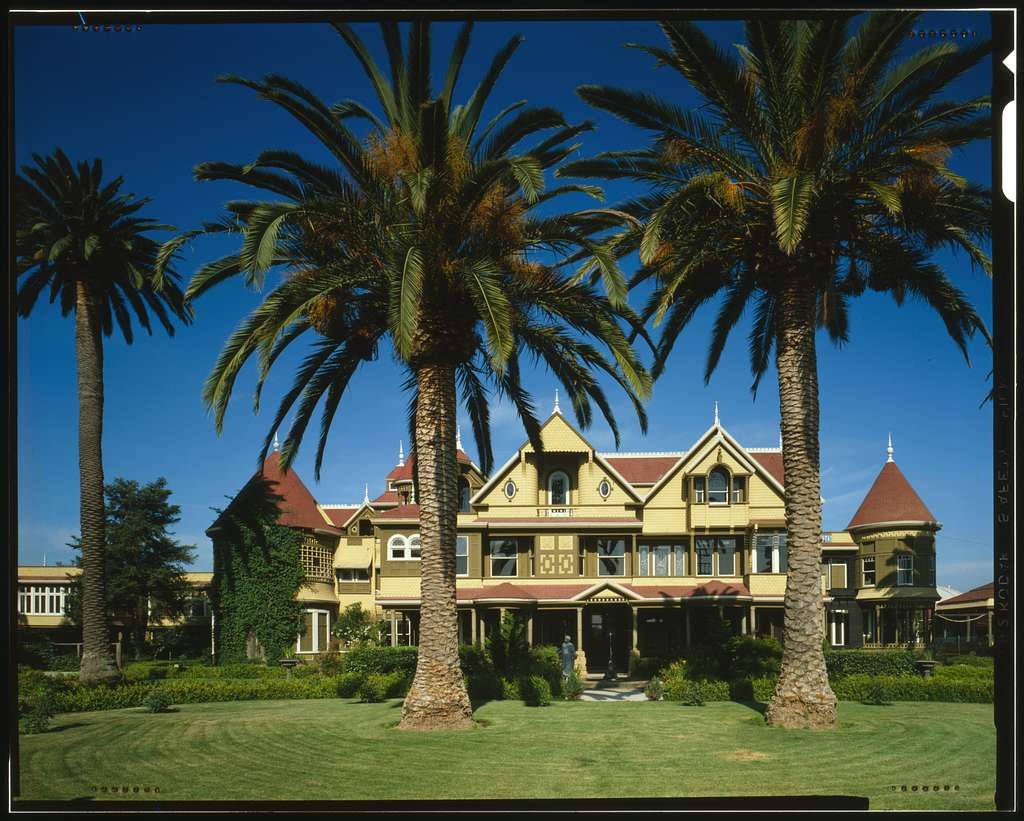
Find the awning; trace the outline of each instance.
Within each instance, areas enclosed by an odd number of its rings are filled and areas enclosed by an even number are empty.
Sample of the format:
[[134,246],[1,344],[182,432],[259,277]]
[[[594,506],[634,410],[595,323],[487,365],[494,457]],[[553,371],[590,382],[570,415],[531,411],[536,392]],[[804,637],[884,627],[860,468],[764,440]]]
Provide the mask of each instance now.
[[347,569],[354,569],[352,568],[364,569],[370,566],[372,559],[372,548],[363,546],[350,546],[346,545],[339,548],[335,555],[333,566],[336,568]]

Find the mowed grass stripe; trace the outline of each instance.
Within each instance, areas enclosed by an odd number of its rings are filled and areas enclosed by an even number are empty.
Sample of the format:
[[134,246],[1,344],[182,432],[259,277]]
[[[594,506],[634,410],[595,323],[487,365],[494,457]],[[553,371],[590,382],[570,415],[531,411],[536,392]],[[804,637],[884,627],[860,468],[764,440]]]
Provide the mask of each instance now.
[[557,702],[546,708],[528,708],[518,701],[482,704],[475,714],[488,725],[462,733],[406,733],[393,728],[400,715],[400,701],[366,705],[338,699],[228,702],[180,705],[173,714],[152,715],[140,709],[59,715],[53,732],[21,737],[22,798],[98,797],[92,786],[120,784],[159,786],[163,800],[352,800],[494,798],[639,797],[839,794],[866,795],[875,809],[982,810],[993,809],[995,741],[991,704],[899,703],[883,707],[841,702],[839,730],[824,732],[769,729],[755,706],[721,701],[698,708],[663,702]]

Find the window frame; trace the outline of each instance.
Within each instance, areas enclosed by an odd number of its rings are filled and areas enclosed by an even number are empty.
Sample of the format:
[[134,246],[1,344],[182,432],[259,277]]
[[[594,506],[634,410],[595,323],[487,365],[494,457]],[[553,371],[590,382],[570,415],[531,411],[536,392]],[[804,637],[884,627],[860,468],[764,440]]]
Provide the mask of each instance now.
[[[715,575],[719,577],[723,576],[734,577],[739,575],[737,558],[740,552],[739,542],[739,538],[735,536],[716,536],[712,538],[715,545],[714,554],[720,558],[715,559],[713,563],[715,571]],[[731,553],[732,557],[732,572],[728,573],[724,573],[721,568],[721,556],[723,551],[720,549],[720,545],[727,541],[731,541],[733,545]]]
[[[502,487],[502,491],[506,498],[510,500],[514,498],[518,491],[518,487],[513,479],[508,478]],[[512,489],[511,494],[507,492],[510,485]]]
[[[490,537],[488,541],[489,571],[489,577],[494,578],[517,578],[519,569],[518,565],[519,543],[518,539],[514,537]],[[494,563],[496,560],[501,561],[511,561],[514,572],[510,574],[494,574]],[[512,556],[504,555],[495,555],[494,548],[497,543],[511,543],[515,549]]]
[[[605,500],[609,498],[612,491],[612,487],[610,481],[606,478],[602,478],[598,484],[597,491],[600,497]],[[603,487],[607,488],[606,492],[601,491]]]
[[[862,587],[875,587],[877,575],[876,577],[877,564],[875,555],[861,556],[862,580]],[[871,561],[870,572],[864,563]],[[871,581],[867,581],[867,575],[869,571],[871,575]]]
[[[455,549],[455,563],[456,577],[468,577],[469,573],[469,537],[465,535],[457,535]],[[465,572],[461,573],[458,572],[459,562],[459,558],[465,558]],[[460,543],[465,546],[464,552],[460,554]]]
[[[849,586],[849,574],[847,562],[841,559],[831,557],[827,559],[827,581],[826,590],[839,589],[847,589]],[[843,569],[843,583],[839,586],[834,588],[832,582],[832,568],[835,566],[841,566]]]
[[693,488],[693,504],[705,504],[707,496],[707,486],[706,477],[702,476],[692,476]]
[[[557,469],[548,474],[547,487],[547,502],[549,507],[567,507],[571,506],[571,491],[572,487],[569,475],[565,470]],[[564,478],[565,482],[565,499],[562,503],[554,501],[552,486],[553,482],[560,477]]]
[[[626,539],[623,537],[604,537],[598,536],[595,540],[595,554],[597,562],[597,573],[598,577],[624,577],[626,574]],[[600,554],[600,548],[602,542],[608,542],[620,544],[622,548],[622,554]],[[617,561],[621,571],[617,573],[612,573],[604,572],[604,563],[610,560]]]
[[468,483],[465,479],[460,477],[459,482],[459,502],[458,513],[471,513],[470,499],[472,498],[472,491]]
[[746,504],[746,477],[738,475],[732,475],[730,500],[732,504]]
[[[752,545],[754,556],[749,572],[753,574],[782,574],[788,572],[788,548],[786,531],[770,531],[765,533],[756,533],[752,541]],[[761,552],[766,547],[770,547],[770,568],[766,570],[758,569],[762,557]],[[759,544],[761,539],[770,539],[770,545]],[[786,563],[784,569],[782,557],[785,551]]]
[[[718,465],[708,473],[707,490],[708,505],[728,505],[730,497],[731,477],[729,472],[724,466]],[[711,482],[712,477],[720,476],[724,477],[725,486],[724,491],[717,490],[713,490]],[[724,493],[724,498],[717,500],[712,497],[713,494]]]
[[[848,610],[842,609],[829,611],[829,631],[830,645],[833,647],[843,647],[847,646],[847,631]],[[836,640],[837,626],[840,628],[842,641],[837,642]]]
[[30,584],[18,583],[18,613],[25,615],[58,616],[65,616],[66,602],[70,584],[64,583]]
[[[412,555],[412,551],[416,550],[418,554],[421,552],[421,546],[419,533],[415,533],[408,536],[401,534],[395,534],[389,537],[387,544],[387,561],[419,561],[422,556],[418,555]],[[403,555],[399,556],[395,554],[397,544],[397,540],[401,540]]]
[[[914,556],[910,553],[901,553],[897,555],[897,586],[913,586],[914,582],[914,571],[913,562]],[[903,572],[909,572],[909,581],[901,581]],[[909,567],[902,566],[904,560],[909,561]]]
[[[361,583],[368,583],[370,579],[368,568],[337,568],[337,581],[342,584]],[[355,574],[361,573],[365,574],[365,578],[341,578],[344,573]]]
[[[715,576],[715,540],[713,537],[699,536],[695,540],[694,544],[695,566],[696,576],[709,578]],[[710,543],[710,571],[706,573],[701,573],[701,562],[700,545],[701,541]]]
[[[311,647],[314,649],[306,650],[301,650],[302,635],[296,635],[296,654],[308,655],[326,652],[330,649],[331,634],[330,632],[331,624],[330,611],[317,608],[303,608],[303,619],[307,612],[313,616],[311,623],[312,627],[311,636]],[[318,616],[325,616],[327,625],[326,628],[327,646],[321,649],[319,646],[319,620]]]

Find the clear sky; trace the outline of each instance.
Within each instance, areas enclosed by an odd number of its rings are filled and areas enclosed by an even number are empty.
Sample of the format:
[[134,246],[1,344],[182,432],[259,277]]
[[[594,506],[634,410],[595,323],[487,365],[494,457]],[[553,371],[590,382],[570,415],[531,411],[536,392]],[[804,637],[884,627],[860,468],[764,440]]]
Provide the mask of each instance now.
[[[326,163],[324,149],[283,111],[246,88],[214,82],[226,72],[254,79],[277,72],[309,86],[328,103],[351,97],[375,106],[376,99],[353,54],[327,24],[184,24],[147,24],[137,33],[73,32],[70,26],[18,26],[14,38],[14,144],[18,166],[59,146],[75,161],[102,157],[106,179],[124,175],[125,189],[153,199],[144,213],[185,230],[219,216],[224,202],[255,192],[228,182],[196,183],[191,168],[203,160],[245,163],[269,148],[286,148]],[[869,291],[852,307],[850,343],[840,350],[819,334],[818,356],[821,402],[821,474],[825,530],[845,528],[886,459],[886,435],[892,431],[896,462],[943,526],[938,535],[938,583],[966,590],[992,580],[992,406],[978,407],[989,388],[990,353],[981,338],[971,342],[969,368],[935,313],[911,299],[902,306]],[[290,361],[282,359],[267,383],[260,415],[252,414],[253,367],[242,372],[220,437],[200,399],[201,386],[228,334],[261,298],[232,281],[198,301],[196,321],[170,339],[160,330],[150,337],[140,329],[132,347],[116,336],[105,340],[104,468],[107,482],[119,476],[146,482],[164,475],[182,512],[176,538],[197,547],[196,569],[211,569],[211,545],[204,533],[215,513],[251,476],[276,403],[291,381]],[[573,91],[581,83],[602,83],[646,90],[691,106],[699,99],[677,73],[654,67],[653,57],[622,45],[628,41],[667,47],[654,21],[561,21],[480,22],[475,28],[455,98],[467,98],[498,47],[517,31],[526,37],[491,95],[491,113],[520,98],[561,109],[572,122],[591,118],[598,128],[585,136],[580,156],[644,146],[647,134],[583,103]],[[19,563],[69,562],[75,554],[65,544],[79,531],[76,392],[72,319],[42,299],[29,319],[18,321],[17,389],[18,395]],[[685,451],[710,424],[717,399],[723,425],[746,447],[778,445],[778,387],[771,370],[753,400],[746,345],[747,319],[736,329],[709,386],[701,378],[715,309],[709,306],[685,332],[648,406],[649,433],[642,435],[625,395],[609,385],[625,451]],[[296,469],[319,502],[361,501],[365,482],[377,496],[403,442],[408,452],[401,370],[386,355],[358,372],[334,422],[320,483],[313,482],[314,435],[297,456]],[[962,257],[940,252],[937,258],[991,326],[992,283]],[[502,464],[526,437],[511,408],[497,403],[492,410],[495,463]],[[955,153],[950,166],[973,181],[990,186],[990,145],[979,143]],[[989,37],[988,14],[951,11],[924,15],[923,26],[969,28]],[[234,249],[207,237],[187,250],[180,270],[186,281],[201,264]],[[987,60],[952,87],[950,97],[965,98],[990,92],[990,65]],[[435,87],[441,79],[458,23],[433,27]],[[541,413],[547,415],[553,399],[555,379],[540,369],[527,377]],[[702,24],[726,49],[743,40],[740,23]],[[597,417],[586,434],[600,451],[615,448],[609,428]],[[354,26],[383,63],[383,47],[375,24]],[[609,203],[639,191],[628,183],[606,186]],[[465,448],[475,455],[468,419],[460,414]],[[921,42],[907,41],[906,54]]]

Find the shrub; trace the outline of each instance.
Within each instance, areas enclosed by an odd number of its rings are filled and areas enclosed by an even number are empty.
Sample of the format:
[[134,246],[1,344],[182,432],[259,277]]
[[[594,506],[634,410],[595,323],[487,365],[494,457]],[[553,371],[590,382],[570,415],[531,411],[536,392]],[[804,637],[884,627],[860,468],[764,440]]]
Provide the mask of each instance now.
[[386,698],[405,698],[410,688],[414,674],[399,671],[395,671],[384,677],[386,682],[385,695]]
[[168,711],[172,703],[170,693],[163,687],[158,685],[150,689],[144,700],[143,705],[153,713],[159,713]]
[[367,703],[375,703],[384,701],[387,696],[388,687],[391,683],[388,676],[380,674],[370,674],[363,682],[360,686],[357,692],[360,702]]
[[766,676],[753,679],[752,682],[754,700],[761,702],[769,702],[773,696],[778,681],[777,676]]
[[913,654],[904,650],[838,650],[825,653],[825,660],[830,682],[838,681],[850,675],[889,676],[908,675],[916,673]]
[[45,732],[49,728],[50,720],[58,712],[55,694],[60,685],[42,672],[19,668],[18,685],[18,699],[19,731],[24,734],[32,734]]
[[243,663],[239,662],[215,666],[194,665],[178,673],[174,678],[229,679],[241,679],[286,678],[286,671],[278,665],[269,666],[261,662],[253,663]]
[[551,704],[552,698],[551,690],[546,679],[540,675],[524,676],[518,681],[518,687],[522,699],[527,706],[546,706]]
[[885,705],[887,696],[884,683],[880,679],[875,679],[868,684],[861,699],[862,703],[873,705]]
[[496,672],[503,677],[515,679],[529,674],[531,659],[527,635],[526,623],[514,612],[506,612],[497,630],[487,637],[485,644],[488,654]]
[[352,672],[343,674],[338,678],[337,691],[337,695],[342,698],[350,698],[355,697],[364,681],[366,677],[361,673]]
[[993,682],[951,679],[938,677],[926,678],[915,675],[876,677],[861,675],[848,676],[832,686],[838,699],[845,700],[865,701],[878,691],[876,685],[880,685],[885,698],[890,701],[929,701],[963,703],[993,703]]
[[467,676],[472,676],[479,673],[494,672],[494,668],[484,649],[474,645],[460,645],[459,650],[461,668]]
[[484,670],[466,674],[466,681],[467,691],[471,701],[476,702],[491,700],[502,700],[504,696],[504,682],[493,670]]
[[729,685],[729,691],[730,699],[736,701],[754,701],[754,685],[750,678],[732,680]]
[[578,672],[574,669],[566,679],[563,685],[563,693],[566,700],[580,700],[584,691],[584,684],[582,679]]
[[700,681],[687,681],[681,689],[679,701],[685,706],[704,706],[705,702],[704,689]]
[[338,652],[329,652],[320,655],[318,662],[318,672],[323,675],[332,676],[337,676],[341,675],[344,669],[344,661],[342,655]]
[[344,657],[344,672],[359,672],[368,676],[375,674],[385,675],[398,670],[403,672],[414,673],[416,668],[417,660],[417,647],[366,646],[358,646],[350,650]]
[[518,683],[508,679],[502,678],[502,699],[507,700],[519,700],[521,696],[519,690]]
[[943,665],[952,666],[967,666],[983,668],[994,669],[994,658],[990,656],[966,655],[940,655],[939,658]]
[[647,699],[655,701],[661,700],[664,694],[664,686],[661,680],[656,676],[648,681],[644,689],[644,693]]
[[561,696],[563,678],[561,668],[561,661],[559,648],[549,645],[531,648],[529,655],[529,671],[531,675],[540,676],[547,682],[552,695]]
[[649,679],[660,674],[665,667],[668,666],[671,660],[664,657],[651,656],[647,657],[639,656],[635,660],[631,659],[631,676],[637,679]]
[[782,651],[781,643],[771,637],[761,638],[749,635],[739,635],[730,638],[723,644],[722,675],[735,679],[750,678],[767,675],[778,674],[781,665]]
[[958,664],[951,666],[936,666],[933,670],[933,676],[942,679],[989,682],[993,681],[994,673],[993,668]]

